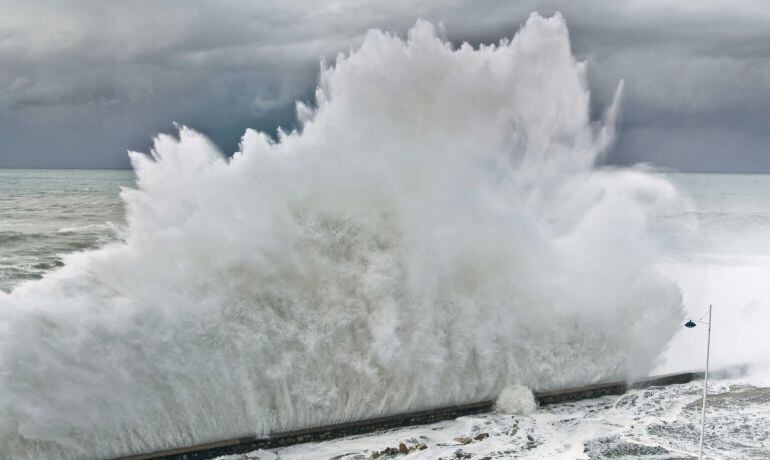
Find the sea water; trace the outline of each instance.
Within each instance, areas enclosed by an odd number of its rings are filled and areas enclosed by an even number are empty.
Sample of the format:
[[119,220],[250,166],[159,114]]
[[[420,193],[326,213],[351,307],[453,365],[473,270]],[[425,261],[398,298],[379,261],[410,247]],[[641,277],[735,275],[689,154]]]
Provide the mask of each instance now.
[[125,221],[124,205],[119,196],[120,188],[133,186],[135,182],[133,171],[127,170],[46,170],[0,169],[0,290],[8,292],[15,286],[26,280],[41,278],[43,274],[61,266],[64,254],[97,247],[119,238],[119,228]]

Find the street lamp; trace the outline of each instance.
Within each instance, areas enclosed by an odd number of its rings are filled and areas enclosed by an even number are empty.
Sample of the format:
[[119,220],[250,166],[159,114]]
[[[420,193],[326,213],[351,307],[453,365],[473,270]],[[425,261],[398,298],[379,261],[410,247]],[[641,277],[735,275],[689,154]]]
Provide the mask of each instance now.
[[707,343],[706,364],[704,378],[703,400],[702,407],[701,434],[700,434],[699,459],[703,459],[704,434],[705,426],[706,404],[707,391],[709,367],[710,341],[711,325],[711,318],[712,306],[709,304],[708,315],[708,321],[696,320],[690,319],[683,325],[688,328],[692,328],[696,327],[696,323],[707,324],[708,326]]

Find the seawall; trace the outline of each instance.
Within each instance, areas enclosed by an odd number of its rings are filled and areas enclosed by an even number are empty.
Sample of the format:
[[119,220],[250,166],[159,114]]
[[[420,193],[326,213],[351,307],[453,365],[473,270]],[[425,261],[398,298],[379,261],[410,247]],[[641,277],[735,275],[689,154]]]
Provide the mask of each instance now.
[[[202,444],[188,447],[171,449],[144,454],[122,457],[115,460],[190,460],[209,459],[224,455],[239,454],[261,449],[268,449],[310,442],[317,442],[354,435],[401,427],[434,423],[463,416],[493,411],[495,400],[486,400],[477,402],[390,416],[271,434],[269,437],[245,437]],[[620,395],[629,390],[655,386],[687,383],[703,378],[704,372],[684,372],[658,376],[635,382],[615,381],[559,390],[535,393],[535,398],[539,406],[556,404],[611,395]]]

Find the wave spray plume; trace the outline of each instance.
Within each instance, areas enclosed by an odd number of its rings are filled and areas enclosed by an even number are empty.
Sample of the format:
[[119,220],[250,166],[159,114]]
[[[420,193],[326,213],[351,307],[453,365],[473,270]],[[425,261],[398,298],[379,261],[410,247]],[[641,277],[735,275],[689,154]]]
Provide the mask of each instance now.
[[371,30],[359,48],[322,70],[314,108],[298,104],[299,131],[280,134],[278,141],[251,129],[244,134],[240,151],[228,160],[201,134],[181,126],[178,137],[158,136],[151,155],[131,154],[139,187],[123,192],[128,214],[125,242],[67,256],[65,266],[0,298],[0,449],[7,458],[100,457],[149,451],[250,434],[260,434],[496,397],[503,388],[515,384],[541,390],[648,372],[677,327],[681,312],[679,288],[656,271],[657,250],[648,230],[649,216],[676,201],[675,189],[664,180],[638,171],[595,169],[596,160],[612,140],[617,101],[600,122],[591,120],[584,64],[572,57],[565,20],[532,15],[515,37],[490,47],[453,46],[439,39],[432,25],[419,20],[406,39]]

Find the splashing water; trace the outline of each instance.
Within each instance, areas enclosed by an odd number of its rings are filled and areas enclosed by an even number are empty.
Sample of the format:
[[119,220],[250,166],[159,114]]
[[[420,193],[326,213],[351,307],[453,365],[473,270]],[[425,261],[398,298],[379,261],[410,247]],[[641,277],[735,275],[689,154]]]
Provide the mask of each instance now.
[[533,394],[529,389],[521,385],[514,384],[504,388],[500,394],[495,404],[495,409],[500,412],[507,414],[526,415],[530,414],[538,407]]
[[657,247],[648,234],[648,217],[677,201],[675,190],[666,180],[637,171],[597,170],[592,165],[612,140],[617,101],[602,121],[591,121],[584,65],[573,58],[564,19],[532,16],[513,39],[493,46],[455,48],[439,39],[430,23],[419,21],[404,40],[380,31],[369,32],[360,48],[322,70],[315,108],[298,105],[301,131],[281,134],[277,143],[262,133],[246,131],[239,152],[229,161],[202,135],[180,126],[179,138],[158,136],[151,157],[132,153],[139,189],[123,191],[127,212],[126,242],[68,256],[63,267],[0,298],[0,454],[14,458],[107,456],[148,451],[230,437],[325,424],[495,397],[514,382],[539,390],[649,372],[682,316],[679,289],[656,271]]

